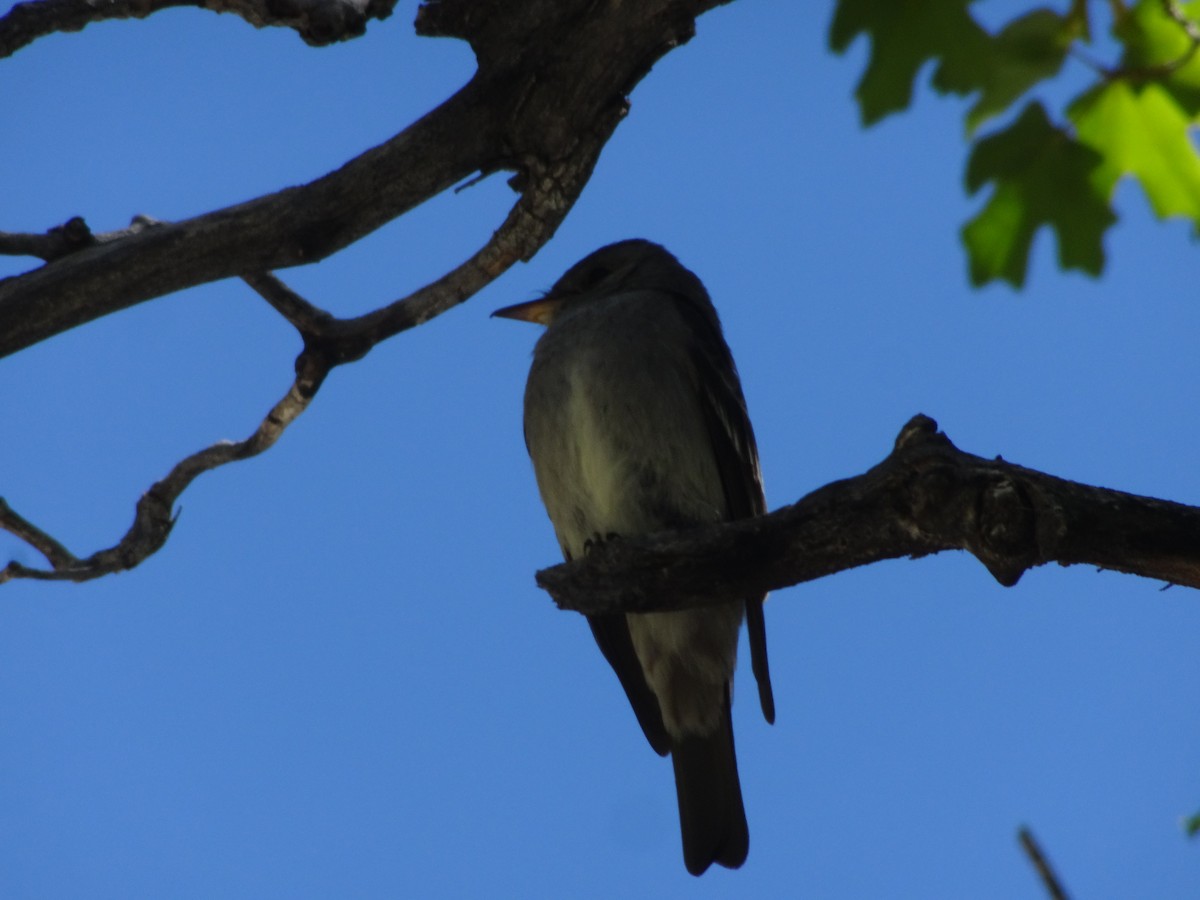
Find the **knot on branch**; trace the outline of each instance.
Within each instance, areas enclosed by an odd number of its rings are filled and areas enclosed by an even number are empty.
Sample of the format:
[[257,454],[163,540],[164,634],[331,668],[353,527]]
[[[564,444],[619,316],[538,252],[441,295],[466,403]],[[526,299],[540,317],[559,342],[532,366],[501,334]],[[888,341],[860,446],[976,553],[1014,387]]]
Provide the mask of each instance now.
[[98,242],[83,218],[76,215],[63,224],[51,228],[44,234],[9,233],[0,232],[0,254],[38,257],[48,263],[69,255]]
[[64,255],[95,243],[94,235],[82,216],[74,216],[63,224],[50,229],[49,234],[59,241],[58,255]]
[[1017,481],[1004,477],[992,480],[979,490],[976,516],[978,540],[967,547],[987,568],[1000,584],[1006,587],[1014,586],[1026,570],[1043,562],[1039,549],[1037,534],[1037,519],[1032,502]]
[[910,450],[919,444],[926,443],[931,438],[936,440],[939,434],[937,422],[932,418],[923,414],[916,414],[901,429],[894,443],[893,452],[899,452]]
[[311,400],[318,391],[324,380],[332,369],[337,365],[337,361],[323,352],[319,349],[312,349],[306,340],[305,348],[298,356],[295,363],[295,369],[296,377],[294,387],[301,398],[305,401]]
[[903,427],[889,456],[866,473],[825,485],[793,504],[760,517],[670,533],[623,538],[577,560],[537,572],[537,580],[560,607],[590,614],[661,611],[695,608],[800,583],[878,561],[958,549],[974,554],[1002,586],[1013,586],[1027,569],[1051,561],[1089,564],[1200,587],[1200,509],[1073,483],[996,459],[989,460],[960,451],[928,416],[916,416]]
[[904,482],[905,507],[912,518],[913,530],[938,548],[959,547],[975,555],[1001,585],[1011,588],[1027,569],[1044,561],[1038,541],[1038,518],[1033,502],[1019,481],[1005,472],[997,472],[993,464],[959,450],[945,435],[938,432],[935,420],[918,414],[905,425],[896,439],[895,448],[884,466],[896,466],[910,471]]
[[158,550],[166,541],[176,521],[173,511],[173,500],[160,494],[156,483],[139,500],[137,506],[137,515],[133,531],[135,538],[135,547],[125,550],[130,568],[134,567],[144,559]]
[[362,12],[347,4],[337,3],[310,2],[306,0],[267,0],[266,8],[269,16],[277,20],[294,22],[298,32],[306,43],[315,46],[325,45],[341,39],[358,36],[365,32],[366,19]]

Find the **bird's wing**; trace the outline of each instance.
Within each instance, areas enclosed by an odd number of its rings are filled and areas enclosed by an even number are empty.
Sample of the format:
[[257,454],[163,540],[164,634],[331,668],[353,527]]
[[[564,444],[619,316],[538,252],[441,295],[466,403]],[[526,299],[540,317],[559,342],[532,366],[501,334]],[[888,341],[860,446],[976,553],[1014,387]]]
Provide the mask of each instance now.
[[625,614],[589,615],[588,621],[598,646],[618,677],[646,737],[653,749],[660,755],[665,755],[671,750],[671,741],[666,731],[658,701],[646,681],[642,667],[635,652]]
[[[681,313],[697,333],[707,333],[711,339],[696,343],[693,348],[702,401],[702,408],[722,483],[729,520],[755,517],[766,513],[766,508],[756,443],[734,362],[720,331],[716,316],[684,297],[676,297],[676,304]],[[746,617],[752,665],[764,717],[771,724],[775,718],[773,692],[770,679],[763,608],[764,595],[746,598]]]

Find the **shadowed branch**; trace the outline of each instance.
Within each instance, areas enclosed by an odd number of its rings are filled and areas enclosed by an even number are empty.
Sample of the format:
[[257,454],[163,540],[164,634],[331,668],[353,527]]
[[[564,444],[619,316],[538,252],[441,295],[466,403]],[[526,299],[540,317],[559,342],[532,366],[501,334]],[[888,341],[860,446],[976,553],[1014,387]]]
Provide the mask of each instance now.
[[392,13],[396,0],[212,0],[107,0],[101,3],[90,0],[28,0],[16,4],[0,18],[0,58],[9,56],[40,38],[54,33],[79,31],[90,23],[114,19],[143,18],[164,9],[187,6],[238,15],[255,27],[278,26],[293,28],[309,45],[322,46],[363,35],[368,19],[385,19]]
[[948,550],[965,550],[973,554],[1003,586],[1013,586],[1028,569],[1050,562],[1090,565],[1200,589],[1200,508],[1076,483],[996,459],[992,461],[959,451],[929,417],[917,415],[903,428],[890,455],[867,473],[821,487],[794,504],[758,518],[674,533],[605,541],[585,558],[539,571],[536,579],[560,607],[590,614],[671,610],[701,606],[786,587],[885,559],[922,556]]
[[[458,93],[400,133],[319,179],[185,221],[163,222],[139,215],[128,229],[95,234],[80,215],[42,234],[0,231],[0,254],[32,256],[44,264],[0,282],[0,358],[137,303],[219,279],[240,276],[298,331],[304,343],[292,387],[246,440],[213,444],[181,461],[138,500],[134,523],[121,541],[82,559],[0,500],[0,525],[38,551],[49,564],[43,569],[12,562],[0,572],[0,582],[20,578],[82,581],[134,567],[163,546],[174,524],[174,504],[190,483],[203,472],[261,453],[305,410],[331,369],[361,358],[379,343],[461,304],[519,260],[530,258],[551,238],[580,195],[608,139],[628,111],[627,95],[659,58],[694,35],[694,18],[723,0],[650,0],[634,5],[575,0],[508,4],[500,0],[438,0],[420,6],[415,27],[420,35],[464,38],[475,52],[479,71]],[[321,260],[475,173],[488,174],[503,170],[517,173],[510,182],[520,197],[488,242],[453,270],[410,295],[355,318],[339,319],[290,290],[271,270]],[[71,30],[97,18],[144,15],[174,3],[157,0],[80,5],[77,0],[39,0],[19,5],[0,19],[0,57],[53,30]],[[279,24],[300,27],[291,19],[346,6],[342,0],[203,0],[204,7],[238,12],[253,22],[260,5]],[[364,15],[386,16],[391,0],[354,1]]]

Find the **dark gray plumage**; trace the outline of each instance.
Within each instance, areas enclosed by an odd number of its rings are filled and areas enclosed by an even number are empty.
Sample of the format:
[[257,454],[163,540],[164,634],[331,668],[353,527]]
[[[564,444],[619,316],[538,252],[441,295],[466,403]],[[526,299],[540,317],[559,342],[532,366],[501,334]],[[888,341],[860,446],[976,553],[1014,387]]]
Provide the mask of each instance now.
[[[566,559],[582,556],[593,542],[758,515],[765,511],[756,447],[736,371],[713,306],[700,280],[661,246],[639,239],[605,246],[572,267],[543,298],[495,313],[548,326],[536,347],[525,395],[525,433],[540,492]],[[735,756],[730,709],[738,630],[745,611],[761,705],[768,722],[774,719],[760,596],[730,599],[729,604],[682,612],[588,617],[594,638],[618,676],[651,747],[673,760],[686,867],[698,876],[713,863],[739,867],[748,853],[748,834]]]

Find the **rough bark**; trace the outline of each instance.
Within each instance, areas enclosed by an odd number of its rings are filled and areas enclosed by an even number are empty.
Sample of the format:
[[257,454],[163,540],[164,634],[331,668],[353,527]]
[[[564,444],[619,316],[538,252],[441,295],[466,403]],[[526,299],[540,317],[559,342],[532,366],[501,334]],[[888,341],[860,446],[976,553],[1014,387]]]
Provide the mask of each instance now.
[[[436,0],[420,7],[416,29],[423,35],[465,38],[477,54],[478,73],[462,90],[401,133],[320,179],[185,221],[169,224],[138,215],[129,228],[95,236],[80,216],[44,234],[0,232],[0,253],[39,257],[44,265],[0,282],[0,357],[99,317],[181,289],[226,277],[241,277],[299,331],[304,343],[292,387],[244,441],[214,444],[186,458],[141,497],[130,531],[111,547],[81,558],[0,500],[0,524],[43,554],[47,568],[11,564],[0,572],[0,582],[15,577],[84,580],[135,566],[160,547],[171,531],[174,502],[201,472],[263,452],[310,403],[332,367],[360,358],[379,342],[463,302],[519,259],[527,259],[550,238],[582,190],[605,143],[627,110],[627,95],[661,55],[692,37],[695,17],[722,0],[644,0],[635,4],[590,0]],[[1014,585],[1024,571],[1046,562],[1081,563],[1200,588],[1200,509],[1089,486],[960,452],[923,416],[904,428],[890,457],[863,475],[834,483],[769,516],[694,532],[608,542],[584,560],[539,572],[539,581],[563,607],[591,613],[681,608],[790,585],[882,559],[964,549],[976,555],[1002,584]],[[354,319],[337,319],[292,291],[268,270],[322,259],[472,174],[511,170],[519,199],[489,241],[450,273],[414,293]],[[36,15],[48,30],[75,28],[67,0],[37,0],[0,17],[0,52],[11,45],[22,16]],[[316,9],[322,2],[266,3],[276,25],[299,9]],[[146,14],[166,5],[139,1],[133,14]],[[126,6],[96,4],[97,18]],[[258,8],[247,1],[220,4],[221,9]]]
[[721,0],[652,0],[631,4],[570,0],[541,0],[513,5],[495,0],[442,0],[422,5],[415,25],[422,35],[459,37],[470,42],[480,65],[474,78],[454,96],[399,134],[315,181],[174,224],[141,219],[142,226],[93,237],[80,220],[71,222],[72,241],[25,234],[0,234],[0,252],[25,253],[40,245],[48,261],[35,270],[0,282],[0,358],[111,312],[194,285],[321,260],[476,172],[516,171],[513,185],[522,193],[524,226],[490,263],[489,281],[519,259],[531,257],[552,235],[586,183],[601,150],[627,110],[627,95],[663,54],[692,37],[695,17]]
[[[138,215],[127,229],[94,235],[81,215],[44,234],[0,232],[0,253],[40,257],[44,265],[0,282],[0,358],[74,327],[147,300],[221,278],[241,277],[298,331],[304,343],[292,387],[243,442],[219,442],[184,459],[140,498],[130,530],[112,546],[80,558],[0,499],[0,524],[46,557],[46,569],[12,563],[0,571],[0,581],[27,578],[82,581],[134,567],[163,545],[172,528],[174,504],[184,489],[203,472],[265,451],[307,407],[332,367],[359,359],[382,341],[462,303],[520,259],[528,259],[549,240],[587,183],[601,150],[628,109],[627,95],[660,57],[693,36],[695,17],[724,0],[643,0],[635,4],[581,0],[530,0],[516,5],[497,0],[436,0],[420,7],[415,25],[419,34],[467,39],[479,60],[477,74],[460,91],[398,135],[313,182],[173,224]],[[488,174],[503,170],[517,173],[510,182],[520,197],[487,243],[449,273],[409,295],[354,319],[339,319],[294,293],[268,270],[321,260],[474,173]],[[37,0],[22,11],[62,30],[84,24],[58,12],[74,8],[66,0]],[[0,51],[18,29],[11,14],[0,19]],[[305,6],[267,1],[275,14]],[[146,13],[165,6],[150,1],[135,8]],[[103,10],[125,9],[118,0]]]
[[589,614],[682,609],[778,589],[885,559],[922,556],[947,550],[966,550],[978,558],[1001,585],[1014,586],[1026,570],[1046,563],[1083,564],[1200,589],[1200,508],[1076,483],[996,459],[988,460],[958,450],[931,419],[919,414],[903,428],[890,455],[866,473],[824,486],[791,505],[759,518],[679,533],[606,541],[586,558],[539,571],[537,581],[561,607]]
[[0,18],[0,58],[9,56],[40,38],[54,33],[79,31],[91,23],[111,19],[143,18],[170,7],[193,6],[215,12],[234,13],[256,27],[277,26],[293,28],[310,45],[321,46],[363,35],[368,19],[386,19],[393,10],[396,0],[105,0],[28,0],[16,4]]

